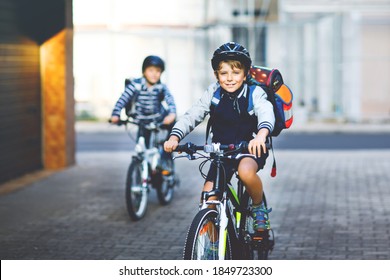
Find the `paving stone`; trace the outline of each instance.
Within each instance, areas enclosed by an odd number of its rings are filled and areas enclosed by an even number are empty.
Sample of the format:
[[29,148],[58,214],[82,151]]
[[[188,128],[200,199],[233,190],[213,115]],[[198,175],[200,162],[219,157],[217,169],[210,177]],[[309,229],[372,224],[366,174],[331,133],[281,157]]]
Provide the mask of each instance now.
[[[185,159],[177,160],[177,170],[181,177],[181,185],[176,191],[174,199],[170,205],[160,206],[154,190],[150,193],[147,216],[139,222],[130,221],[126,209],[124,195],[125,176],[130,158],[126,152],[87,152],[77,153],[77,165],[44,178],[14,192],[0,196],[0,259],[181,259],[185,237],[191,221],[196,213],[203,180],[197,171],[199,162],[191,162]],[[276,178],[269,177],[271,163],[261,173],[269,205],[274,209],[270,215],[277,243],[269,259],[330,259],[364,259],[369,260],[390,259],[390,150],[323,151],[281,150],[276,152],[279,173]]]

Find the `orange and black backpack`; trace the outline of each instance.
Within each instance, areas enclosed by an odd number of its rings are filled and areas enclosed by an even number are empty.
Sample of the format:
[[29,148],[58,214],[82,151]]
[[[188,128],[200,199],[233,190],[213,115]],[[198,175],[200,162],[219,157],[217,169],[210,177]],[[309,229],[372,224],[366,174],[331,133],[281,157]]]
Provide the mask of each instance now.
[[[267,94],[267,99],[272,103],[275,117],[275,123],[274,128],[270,136],[271,147],[273,153],[272,136],[277,137],[283,129],[288,129],[292,125],[293,119],[292,103],[293,99],[293,94],[289,87],[284,84],[282,76],[278,69],[273,69],[257,66],[252,66],[250,70],[250,79],[249,84],[254,84],[260,86]],[[273,164],[271,173],[272,178],[276,176],[276,163],[274,153],[273,154]]]
[[263,89],[267,94],[267,99],[272,103],[274,111],[275,117],[275,123],[273,133],[272,131],[271,136],[278,136],[282,130],[290,127],[293,121],[293,117],[292,106],[293,96],[292,92],[288,86],[284,84],[282,76],[278,69],[273,69],[262,67],[256,66],[252,66],[249,73],[251,78],[248,84],[255,84],[263,88]]

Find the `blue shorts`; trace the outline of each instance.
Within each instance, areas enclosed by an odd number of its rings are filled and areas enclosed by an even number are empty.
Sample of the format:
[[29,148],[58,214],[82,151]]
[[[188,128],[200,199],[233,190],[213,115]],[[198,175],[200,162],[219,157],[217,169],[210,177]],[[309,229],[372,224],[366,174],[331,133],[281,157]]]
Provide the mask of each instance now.
[[[224,159],[223,162],[225,173],[226,182],[230,182],[231,179],[235,171],[237,171],[238,166],[239,162],[245,157],[241,157],[240,159]],[[257,164],[258,166],[257,171],[264,168],[266,161],[267,158],[269,154],[269,151],[268,151],[260,157],[255,159],[256,158],[250,157],[250,158],[254,160]],[[212,182],[215,180],[216,176],[216,165],[212,162],[206,178],[205,182],[209,181]]]

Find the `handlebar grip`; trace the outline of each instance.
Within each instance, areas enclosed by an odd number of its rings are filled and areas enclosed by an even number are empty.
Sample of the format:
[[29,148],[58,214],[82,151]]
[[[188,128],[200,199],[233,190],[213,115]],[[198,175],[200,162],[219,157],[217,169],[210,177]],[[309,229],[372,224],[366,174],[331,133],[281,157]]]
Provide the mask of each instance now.
[[182,152],[186,150],[187,146],[188,145],[179,145],[173,150],[177,152]]
[[204,150],[204,146],[200,146],[193,144],[190,142],[187,143],[183,145],[178,145],[174,151],[179,152],[193,153],[200,150]]
[[193,144],[189,142],[187,143],[182,145],[178,145],[174,150],[174,151],[179,152],[187,152],[187,153],[192,151],[193,150],[192,148]]
[[109,118],[108,123],[115,125],[122,126],[120,125],[125,125],[129,122],[126,120],[118,120],[118,121],[117,123],[113,123],[111,119],[110,120]]

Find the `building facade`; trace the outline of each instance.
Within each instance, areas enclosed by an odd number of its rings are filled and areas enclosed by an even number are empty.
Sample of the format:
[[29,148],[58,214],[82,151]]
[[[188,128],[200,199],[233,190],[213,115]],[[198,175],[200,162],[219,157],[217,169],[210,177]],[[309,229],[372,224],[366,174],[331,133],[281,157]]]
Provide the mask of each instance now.
[[75,156],[73,70],[73,43],[72,0],[0,0],[0,157],[0,183],[4,182],[31,172],[44,169],[57,170],[73,164]]
[[[87,113],[103,119],[108,118],[114,103],[123,89],[124,77],[141,75],[141,64],[144,57],[150,54],[160,55],[167,61],[167,71],[162,75],[177,100],[179,113],[183,113],[201,94],[208,84],[215,79],[210,66],[210,59],[215,48],[226,41],[235,40],[248,48],[255,63],[280,70],[294,93],[296,121],[304,123],[308,121],[376,122],[390,121],[390,87],[389,82],[390,70],[390,0],[371,1],[357,0],[352,1],[262,0],[193,0],[183,1],[175,0],[159,1],[147,0],[137,3],[122,0],[100,1],[86,0],[75,2],[75,65],[77,113]],[[94,16],[82,14],[82,10],[91,6],[93,1],[95,11]]]

